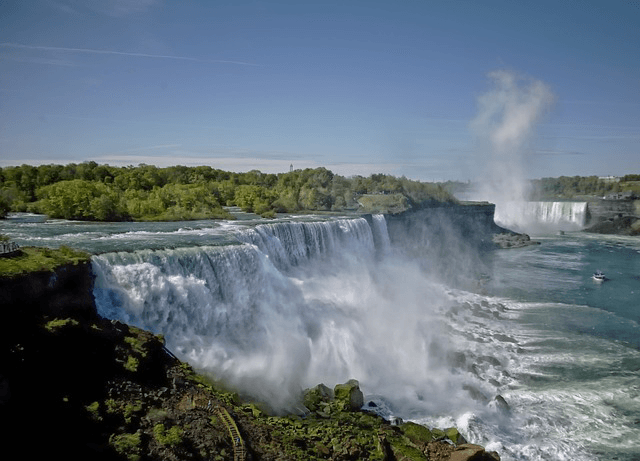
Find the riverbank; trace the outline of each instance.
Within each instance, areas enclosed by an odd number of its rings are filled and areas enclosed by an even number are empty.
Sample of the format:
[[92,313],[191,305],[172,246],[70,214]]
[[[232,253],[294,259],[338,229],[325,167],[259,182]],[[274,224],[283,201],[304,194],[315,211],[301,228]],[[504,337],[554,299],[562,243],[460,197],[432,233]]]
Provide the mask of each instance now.
[[4,450],[35,458],[64,455],[66,459],[180,459],[201,460],[262,459],[329,459],[432,460],[499,459],[497,454],[484,453],[483,448],[467,444],[455,429],[431,429],[411,423],[394,425],[373,413],[360,410],[361,393],[356,382],[339,385],[319,398],[307,399],[296,415],[272,416],[264,404],[246,401],[178,360],[165,347],[161,336],[115,321],[106,320],[97,314],[92,292],[93,280],[89,255],[76,252],[71,256],[63,250],[22,248],[28,260],[45,251],[56,262],[53,266],[39,267],[24,259],[22,264],[33,269],[11,274],[0,272],[3,318],[0,328],[0,411],[1,431],[9,442]]

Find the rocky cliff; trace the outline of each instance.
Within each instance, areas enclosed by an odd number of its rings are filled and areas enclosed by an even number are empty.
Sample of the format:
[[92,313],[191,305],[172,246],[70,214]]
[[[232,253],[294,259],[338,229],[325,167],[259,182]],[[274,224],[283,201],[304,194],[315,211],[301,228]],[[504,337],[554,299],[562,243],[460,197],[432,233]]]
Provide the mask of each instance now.
[[592,199],[588,201],[588,218],[587,225],[589,226],[597,224],[599,222],[610,220],[618,217],[631,216],[640,217],[640,200],[618,200]]
[[633,236],[640,235],[640,200],[592,200],[588,201],[589,218],[585,232],[605,234],[628,235]]

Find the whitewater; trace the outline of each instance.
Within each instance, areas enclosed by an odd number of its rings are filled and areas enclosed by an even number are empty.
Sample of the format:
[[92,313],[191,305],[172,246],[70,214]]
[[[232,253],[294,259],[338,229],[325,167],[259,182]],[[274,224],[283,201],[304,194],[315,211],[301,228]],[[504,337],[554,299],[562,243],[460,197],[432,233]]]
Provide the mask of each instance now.
[[[250,398],[268,402],[275,411],[300,411],[297,399],[303,389],[321,383],[331,386],[355,377],[366,396],[385,417],[395,416],[436,427],[457,426],[470,441],[499,452],[503,460],[631,460],[640,458],[640,248],[638,239],[595,236],[578,232],[539,234],[540,245],[519,249],[482,252],[471,259],[452,246],[446,254],[428,251],[438,233],[425,228],[426,240],[401,246],[390,234],[385,216],[349,217],[289,216],[273,222],[239,214],[240,220],[169,223],[118,223],[104,224],[52,221],[42,224],[0,223],[0,231],[22,245],[71,246],[94,252],[95,298],[100,314],[166,335],[167,347],[179,357]],[[468,265],[462,277],[450,278],[446,269],[458,260]],[[596,269],[603,269],[611,280],[596,285],[589,276]]]

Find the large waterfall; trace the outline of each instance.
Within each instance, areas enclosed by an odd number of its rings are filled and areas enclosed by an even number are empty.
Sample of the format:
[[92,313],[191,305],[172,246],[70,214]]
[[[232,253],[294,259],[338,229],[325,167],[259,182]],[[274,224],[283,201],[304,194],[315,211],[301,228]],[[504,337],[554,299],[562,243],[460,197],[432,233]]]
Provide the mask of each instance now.
[[[446,297],[442,286],[428,283],[414,263],[392,259],[384,216],[374,216],[369,222],[363,218],[308,222],[262,224],[236,231],[237,244],[109,253],[94,257],[96,303],[102,315],[121,320],[165,335],[168,345],[177,355],[249,395],[267,401],[277,408],[285,408],[298,397],[302,389],[323,382],[331,384],[357,377],[369,391],[394,394],[398,399],[415,400],[415,383],[430,388],[429,393],[459,391],[462,381],[448,382],[447,373],[435,372],[440,367],[424,351],[446,341],[435,339],[444,332],[439,323],[437,311]],[[442,405],[436,398],[428,403],[434,409]]]
[[560,230],[579,230],[585,227],[588,211],[587,202],[531,201],[509,201],[498,203],[496,207],[495,220],[498,225],[517,231],[530,233]]

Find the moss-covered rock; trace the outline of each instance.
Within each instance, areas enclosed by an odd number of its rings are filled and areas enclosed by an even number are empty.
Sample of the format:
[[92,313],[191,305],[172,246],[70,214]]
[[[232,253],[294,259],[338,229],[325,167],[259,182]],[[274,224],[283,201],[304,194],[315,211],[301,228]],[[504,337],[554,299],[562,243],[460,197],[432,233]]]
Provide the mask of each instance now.
[[321,404],[323,403],[327,404],[334,400],[334,391],[322,383],[318,385],[310,389],[305,390],[303,397],[303,405],[311,411],[317,411],[322,410]]
[[434,440],[431,430],[424,426],[411,422],[406,422],[399,427],[405,435],[414,443],[418,445],[424,445]]
[[463,435],[459,432],[457,428],[448,428],[444,430],[444,431],[446,438],[453,442],[455,445],[466,444],[467,442]]
[[362,392],[359,387],[359,381],[352,379],[344,384],[339,384],[334,387],[334,394],[336,402],[342,408],[340,409],[355,411],[359,410],[364,404],[364,397]]

